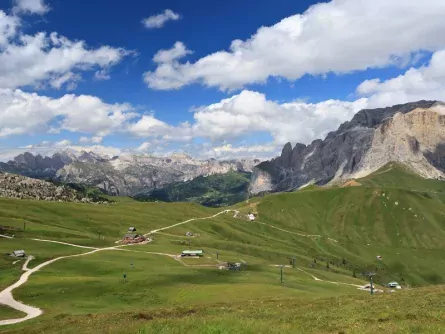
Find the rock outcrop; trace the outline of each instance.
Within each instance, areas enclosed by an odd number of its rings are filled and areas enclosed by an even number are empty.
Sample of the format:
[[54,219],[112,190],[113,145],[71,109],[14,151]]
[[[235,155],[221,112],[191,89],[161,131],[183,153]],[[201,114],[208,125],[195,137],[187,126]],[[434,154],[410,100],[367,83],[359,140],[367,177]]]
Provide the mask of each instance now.
[[267,191],[286,191],[296,189],[311,183],[320,184],[326,184],[334,180],[362,177],[370,174],[389,162],[401,162],[425,177],[430,178],[443,178],[445,170],[445,105],[437,101],[420,101],[386,108],[361,110],[354,116],[352,120],[341,125],[337,131],[329,133],[324,140],[318,139],[307,146],[303,144],[297,144],[292,148],[290,143],[285,145],[280,156],[270,161],[263,162],[254,168],[250,190],[252,194]]
[[19,199],[31,199],[48,201],[69,202],[76,202],[89,203],[96,202],[93,198],[89,198],[84,194],[64,185],[58,185],[45,181],[14,174],[4,173],[0,172],[0,197],[5,197]]

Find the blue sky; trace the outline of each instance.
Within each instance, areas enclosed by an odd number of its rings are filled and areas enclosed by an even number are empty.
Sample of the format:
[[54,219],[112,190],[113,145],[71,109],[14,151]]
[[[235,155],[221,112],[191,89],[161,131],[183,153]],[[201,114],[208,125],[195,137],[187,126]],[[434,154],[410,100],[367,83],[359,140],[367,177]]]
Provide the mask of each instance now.
[[440,14],[445,12],[445,4],[439,0],[408,0],[403,3],[395,0],[345,0],[333,2],[269,0],[247,1],[161,1],[129,0],[124,2],[99,0],[2,0],[0,4],[0,144],[0,159],[6,159],[23,150],[48,151],[65,148],[91,147],[96,150],[115,153],[125,149],[141,153],[165,154],[174,151],[183,150],[199,157],[273,157],[287,141],[307,144],[335,129],[362,108],[379,107],[421,99],[445,99],[445,67],[440,65],[445,58],[445,24]]

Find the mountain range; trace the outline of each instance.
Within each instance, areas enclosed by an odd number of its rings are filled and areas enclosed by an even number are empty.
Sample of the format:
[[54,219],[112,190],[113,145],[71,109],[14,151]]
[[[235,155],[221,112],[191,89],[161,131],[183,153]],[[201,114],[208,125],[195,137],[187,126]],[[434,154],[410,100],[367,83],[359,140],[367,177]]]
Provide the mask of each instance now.
[[[214,159],[206,160],[198,160],[184,154],[176,154],[166,157],[159,157],[146,154],[136,154],[126,153],[114,157],[87,151],[76,152],[65,150],[46,157],[25,152],[6,163],[0,163],[0,171],[70,184],[77,184],[100,188],[105,194],[131,196],[149,200],[185,200],[189,197],[194,199],[199,198],[201,203],[230,203],[238,196],[233,192],[242,189],[241,199],[245,197],[246,176],[252,173],[248,192],[253,195],[265,192],[291,191],[312,184],[322,185],[331,184],[341,180],[365,177],[390,162],[399,162],[424,178],[445,179],[445,104],[438,101],[419,101],[385,108],[360,110],[350,121],[344,123],[335,131],[329,133],[325,139],[317,139],[308,145],[297,143],[294,147],[288,142],[284,147],[280,156],[269,161],[262,161],[253,159],[218,161]],[[195,178],[221,174],[221,177],[209,180],[199,179],[191,183]],[[223,195],[230,188],[230,201]],[[242,173],[236,177],[228,172]],[[188,186],[194,188],[187,192]],[[227,173],[227,180],[223,179]]]
[[307,145],[298,143],[293,147],[289,142],[285,145],[280,156],[269,161],[262,162],[254,168],[250,188],[250,194],[256,194],[264,192],[289,191],[313,184],[323,185],[346,179],[357,178],[368,175],[390,162],[397,162],[401,163],[425,178],[443,179],[445,175],[445,104],[438,101],[420,101],[385,108],[360,110],[350,121],[344,123],[335,131],[328,134],[324,140],[318,139]]
[[162,188],[172,183],[189,181],[199,176],[206,176],[227,173],[231,171],[242,172],[251,172],[252,168],[261,161],[257,160],[239,160],[219,161],[214,159],[206,160],[194,159],[184,154],[176,154],[166,157],[158,157],[146,154],[132,154],[126,153],[120,156],[111,157],[101,154],[83,151],[77,154],[69,150],[65,150],[48,157],[44,157],[27,152],[18,156],[6,163],[0,163],[0,171],[18,174],[30,177],[66,183],[73,183],[96,187],[110,195],[119,195],[132,196]]

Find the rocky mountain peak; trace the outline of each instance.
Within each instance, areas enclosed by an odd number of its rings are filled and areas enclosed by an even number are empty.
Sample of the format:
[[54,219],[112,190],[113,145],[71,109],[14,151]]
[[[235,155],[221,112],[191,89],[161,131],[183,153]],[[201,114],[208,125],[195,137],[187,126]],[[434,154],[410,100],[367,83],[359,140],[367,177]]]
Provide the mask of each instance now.
[[336,131],[330,132],[324,140],[318,139],[307,146],[303,144],[297,144],[292,148],[290,142],[285,145],[280,156],[269,161],[261,163],[254,169],[251,188],[252,193],[267,191],[284,191],[298,188],[309,183],[325,184],[337,179],[364,176],[376,170],[391,161],[405,163],[425,177],[443,178],[445,170],[445,114],[445,104],[438,101],[419,101],[385,108],[369,109],[361,110],[349,121],[342,124]]

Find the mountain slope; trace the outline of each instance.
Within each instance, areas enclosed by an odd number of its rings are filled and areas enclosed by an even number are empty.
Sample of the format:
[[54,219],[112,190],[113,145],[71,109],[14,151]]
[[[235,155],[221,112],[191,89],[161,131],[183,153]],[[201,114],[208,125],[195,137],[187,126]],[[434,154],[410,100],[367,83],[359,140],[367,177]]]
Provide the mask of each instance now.
[[107,202],[109,201],[98,193],[88,194],[88,190],[81,186],[57,184],[45,181],[14,174],[4,173],[0,172],[0,197],[4,197],[20,199],[31,199],[48,201],[71,202],[81,202],[85,203],[98,202]]
[[251,172],[252,168],[261,161],[257,160],[237,160],[219,161],[214,159],[206,160],[194,159],[184,154],[174,154],[168,157],[158,157],[145,154],[134,155],[128,153],[111,158],[106,156],[84,151],[76,154],[69,151],[64,151],[55,154],[51,157],[34,156],[29,153],[21,154],[13,160],[6,163],[0,163],[0,171],[12,173],[43,179],[48,179],[65,183],[73,183],[96,187],[111,195],[135,195],[139,193],[146,193],[154,189],[162,188],[172,183],[188,181],[200,176],[205,176],[217,174],[223,174],[233,171],[238,172]]
[[154,190],[146,194],[140,194],[134,197],[136,200],[145,201],[156,201],[156,200],[168,202],[195,202],[205,206],[215,207],[231,205],[244,200],[248,197],[248,189],[250,181],[250,173],[236,172],[232,171],[225,174],[221,174],[206,176],[200,176],[189,181],[183,182],[178,182],[170,184],[164,188]]
[[290,142],[284,146],[281,156],[269,161],[259,164],[253,171],[251,191],[253,194],[265,191],[283,191],[295,189],[309,183],[326,184],[333,180],[365,176],[380,168],[391,161],[401,162],[409,166],[422,176],[430,178],[444,178],[445,162],[445,151],[442,147],[445,142],[445,108],[442,103],[435,101],[420,101],[386,108],[363,110],[357,113],[352,120],[341,125],[337,131],[329,133],[324,140],[318,139],[307,146],[303,144],[297,144],[292,148]]
[[[396,164],[391,164],[357,181],[356,187],[313,187],[290,193],[272,194],[247,200],[232,207],[238,214],[230,212],[214,215],[221,211],[189,203],[159,203],[121,202],[109,206],[15,200],[0,198],[0,224],[14,229],[15,238],[0,241],[0,251],[5,254],[13,249],[22,249],[35,256],[38,263],[64,255],[91,251],[67,245],[30,240],[36,238],[93,247],[112,247],[133,225],[141,235],[158,229],[150,243],[128,247],[121,251],[110,249],[48,265],[40,274],[32,275],[25,285],[13,292],[16,299],[44,310],[44,315],[36,321],[19,324],[10,329],[11,333],[30,332],[58,333],[70,327],[72,331],[99,332],[106,328],[108,332],[149,331],[183,332],[185,327],[193,332],[199,324],[207,332],[245,332],[247,322],[251,332],[267,332],[273,326],[289,331],[289,321],[300,315],[291,325],[303,332],[326,332],[355,331],[372,333],[384,329],[394,332],[403,329],[436,333],[443,325],[443,287],[418,288],[418,286],[445,283],[445,205],[443,199],[444,182],[436,180],[426,180]],[[402,284],[403,290],[371,296],[354,285],[364,285],[368,278],[361,273],[376,271],[375,283],[382,285],[394,280]],[[20,273],[21,263],[13,265],[14,258],[5,255],[0,270],[0,285],[8,286]],[[204,250],[205,256],[199,259],[175,260],[174,256],[191,247]],[[219,261],[240,262],[243,266],[240,272],[219,270]],[[253,211],[258,213],[256,221],[249,221],[244,215]],[[334,317],[331,322],[320,321],[320,312],[326,317]],[[296,269],[289,265],[292,258],[296,258]],[[123,284],[122,273],[127,273],[127,282]],[[281,282],[280,265],[285,265]],[[194,237],[186,237],[186,232],[192,232]]]

